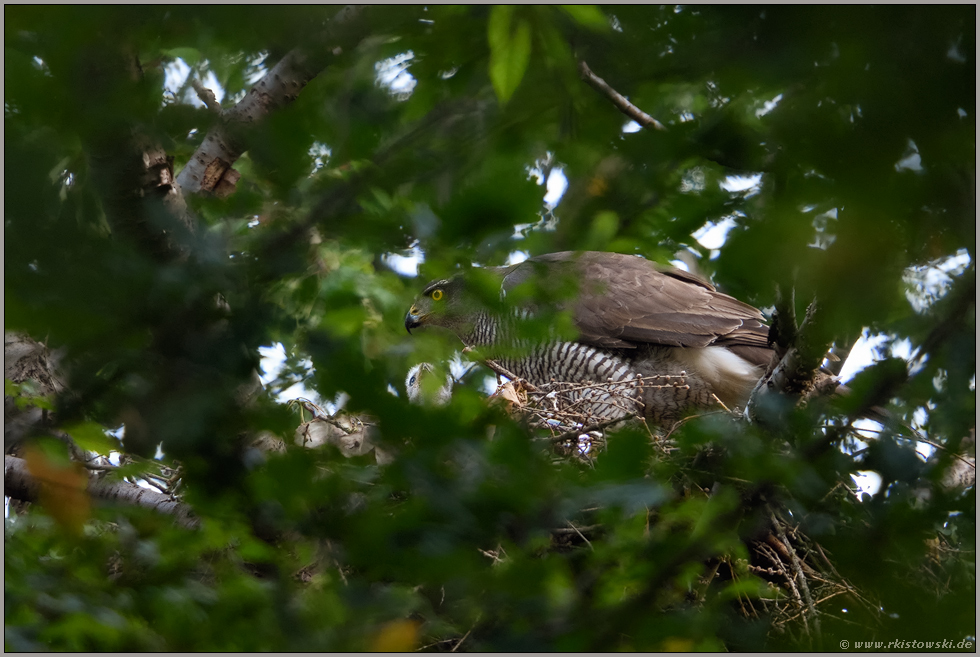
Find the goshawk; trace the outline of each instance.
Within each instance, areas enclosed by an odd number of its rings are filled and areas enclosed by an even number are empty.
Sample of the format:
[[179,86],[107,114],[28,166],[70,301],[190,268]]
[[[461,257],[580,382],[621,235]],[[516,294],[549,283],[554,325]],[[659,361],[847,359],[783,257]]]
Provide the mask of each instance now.
[[[638,256],[600,252],[561,252],[534,257],[517,265],[483,269],[499,287],[500,300],[488,298],[470,274],[429,282],[404,318],[407,330],[432,325],[451,330],[469,347],[476,347],[509,371],[536,386],[550,387],[568,404],[594,419],[613,419],[634,412],[658,424],[722,402],[730,407],[743,405],[771,359],[767,328],[760,310],[717,291],[712,285],[685,271],[656,264]],[[571,337],[553,332],[543,337],[530,337],[520,326],[548,309],[569,312],[577,335]],[[547,292],[565,291],[549,302]],[[508,306],[508,295],[523,299]]]

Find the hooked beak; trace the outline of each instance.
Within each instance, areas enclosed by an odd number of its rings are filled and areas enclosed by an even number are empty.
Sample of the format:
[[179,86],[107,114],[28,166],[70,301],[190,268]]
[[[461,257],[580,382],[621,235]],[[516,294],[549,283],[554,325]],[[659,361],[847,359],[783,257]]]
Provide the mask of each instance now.
[[405,327],[409,334],[411,334],[411,329],[421,327],[425,316],[420,317],[418,309],[413,305],[405,317]]

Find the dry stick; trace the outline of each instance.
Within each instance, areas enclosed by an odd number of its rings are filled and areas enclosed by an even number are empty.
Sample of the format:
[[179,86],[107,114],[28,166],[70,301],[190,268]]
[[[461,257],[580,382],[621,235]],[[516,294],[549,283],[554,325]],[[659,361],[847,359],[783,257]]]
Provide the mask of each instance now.
[[827,565],[832,573],[838,578],[840,584],[846,588],[858,601],[866,605],[869,610],[875,613],[881,613],[881,605],[877,605],[863,597],[857,589],[850,584],[837,570],[833,563],[829,559],[822,548],[819,543],[815,543],[816,550]]
[[588,539],[584,535],[571,521],[567,521],[568,526],[573,529],[578,536],[582,538],[590,548],[590,550],[594,552],[594,547]]
[[780,539],[789,551],[795,576],[799,578],[800,584],[809,612],[813,619],[815,630],[819,638],[820,632],[820,623],[816,613],[805,575],[802,570],[798,556],[789,541],[782,525],[777,519],[770,506],[770,517],[779,535]]
[[582,434],[586,434],[593,431],[600,431],[613,425],[618,423],[636,417],[633,415],[629,415],[623,417],[601,422],[585,427],[566,432],[548,439],[554,442],[558,443],[572,438],[576,438]]
[[457,650],[468,637],[472,631],[475,627],[475,625],[470,628],[467,632],[453,647],[450,652],[456,652]]
[[514,374],[502,366],[492,359],[486,358],[488,359],[484,359],[485,364],[492,370],[508,378],[513,382],[520,381],[527,390],[534,392],[538,391],[538,388]]
[[573,524],[569,522],[570,527],[563,527],[553,528],[549,530],[551,533],[560,535],[565,534],[578,533],[581,531],[591,531],[601,527],[599,524],[590,525],[579,528],[574,526]]
[[727,411],[723,410],[721,411],[711,411],[704,413],[692,415],[681,419],[675,422],[674,424],[664,437],[664,440],[669,439],[672,434],[682,425],[687,422],[700,417],[704,417],[709,415],[723,413]]
[[711,583],[716,577],[721,564],[723,560],[718,560],[715,564],[709,575],[705,580],[704,585],[700,593],[700,598],[704,599],[707,594],[708,589]]
[[[817,606],[818,605],[832,598],[837,596],[848,592],[847,589],[842,588],[816,601]],[[801,611],[788,618],[785,619],[781,622],[787,623],[803,615],[806,611],[802,610]]]
[[[748,616],[743,599],[748,602],[749,607],[754,617],[758,618],[758,614],[751,602],[751,599],[747,596],[743,596],[741,592],[736,592],[737,599],[742,610],[745,615]],[[739,577],[733,564],[732,563],[730,558],[726,558],[732,577],[733,581],[737,583],[739,582]],[[751,570],[751,565],[747,564],[749,567]]]
[[[781,556],[781,558],[792,560],[794,552],[790,549],[771,532],[766,538],[765,542]],[[808,577],[818,573],[805,562],[801,562],[801,568]]]
[[[911,424],[896,418],[899,424],[904,428],[909,430],[913,435],[915,441],[925,443],[949,454],[954,458],[975,469],[977,464],[970,461],[969,457],[954,451],[947,446],[930,440],[926,438],[917,430]],[[885,431],[867,428],[858,428],[853,425],[853,422],[848,422],[844,427],[845,431],[858,434],[862,432],[873,434],[881,434]],[[857,456],[866,450],[852,451],[852,455]],[[873,439],[869,436],[862,436],[860,440]],[[895,434],[899,436],[902,434]]]
[[652,128],[658,130],[667,130],[661,123],[641,110],[592,72],[584,60],[579,60],[579,72],[584,81],[611,100],[614,105],[623,113],[644,127]]
[[418,648],[413,652],[421,652],[433,647],[443,644],[450,643],[456,640],[455,638],[446,639],[438,640],[434,642]]
[[493,552],[488,550],[484,550],[480,548],[477,548],[478,552],[479,552],[485,556],[491,558],[494,563],[503,563],[503,561],[498,555]]
[[482,612],[478,614],[477,618],[474,623],[464,636],[454,645],[450,652],[456,652],[460,646],[465,641],[475,628],[480,621],[482,617]]
[[[800,607],[804,607],[805,604],[795,582],[795,578],[791,577],[786,571],[784,563],[777,552],[773,548],[766,544],[760,544],[760,551],[767,554],[772,562],[778,566],[781,574],[785,579],[789,585],[792,593]],[[808,619],[805,615],[803,618],[805,632],[809,636],[810,631],[809,628]]]

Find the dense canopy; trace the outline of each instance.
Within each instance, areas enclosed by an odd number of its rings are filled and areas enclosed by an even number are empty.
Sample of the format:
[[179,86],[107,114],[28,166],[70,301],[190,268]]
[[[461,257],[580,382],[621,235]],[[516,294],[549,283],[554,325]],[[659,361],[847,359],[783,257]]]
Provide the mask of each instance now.
[[[383,6],[8,6],[4,8],[5,648],[9,650],[426,650],[435,651],[788,650],[860,648],[865,640],[922,650],[928,640],[976,650],[975,501],[976,16],[974,6]],[[498,389],[481,356],[430,332],[406,335],[405,312],[427,281],[560,251],[604,251],[680,266],[764,314],[782,364],[743,410],[713,408],[659,429],[636,421],[593,428],[546,417],[541,396],[512,382]],[[825,396],[810,376],[820,365],[837,371],[856,342],[876,361],[855,375],[855,358],[845,368],[850,394]],[[542,317],[541,331],[572,328],[561,313]],[[405,375],[419,362],[417,386],[408,400]],[[446,404],[445,376],[455,356],[453,394]],[[533,285],[520,293],[542,299],[555,291]],[[492,280],[476,292],[493,301]]]

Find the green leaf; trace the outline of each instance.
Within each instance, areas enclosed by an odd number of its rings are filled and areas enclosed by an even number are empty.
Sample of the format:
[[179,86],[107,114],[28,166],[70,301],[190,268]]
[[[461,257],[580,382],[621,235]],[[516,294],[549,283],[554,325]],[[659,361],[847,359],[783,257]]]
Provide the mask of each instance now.
[[197,49],[188,47],[176,47],[178,48],[166,49],[161,50],[162,54],[175,58],[180,58],[187,64],[192,67],[201,61],[201,54]]
[[37,394],[37,384],[32,380],[27,380],[21,383],[15,383],[9,379],[5,379],[5,396],[13,397],[18,410],[33,406],[47,410],[54,411],[54,404],[51,396],[43,396]]
[[561,9],[571,16],[576,22],[584,27],[597,31],[604,32],[608,31],[610,27],[608,19],[596,5],[561,5]]
[[513,20],[514,7],[509,5],[498,5],[491,9],[488,26],[488,39],[490,47],[490,55],[489,74],[496,94],[501,104],[506,104],[522,80],[530,59],[531,47],[530,23],[523,19]]
[[119,448],[116,439],[106,434],[104,428],[97,423],[89,421],[69,424],[63,427],[64,429],[75,441],[83,449],[105,455],[111,451]]
[[5,396],[16,396],[19,392],[19,385],[13,382],[9,379],[4,378],[4,388]]
[[584,247],[589,250],[602,250],[606,248],[611,240],[615,237],[619,227],[619,219],[616,213],[611,211],[603,211],[596,214],[589,229]]

